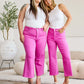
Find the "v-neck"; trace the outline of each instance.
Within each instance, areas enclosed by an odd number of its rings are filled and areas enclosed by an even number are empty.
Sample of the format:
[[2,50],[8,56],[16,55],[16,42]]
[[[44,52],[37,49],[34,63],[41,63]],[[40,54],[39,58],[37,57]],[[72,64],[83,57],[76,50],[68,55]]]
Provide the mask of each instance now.
[[56,3],[56,6],[49,12],[51,12],[56,9],[58,5]]

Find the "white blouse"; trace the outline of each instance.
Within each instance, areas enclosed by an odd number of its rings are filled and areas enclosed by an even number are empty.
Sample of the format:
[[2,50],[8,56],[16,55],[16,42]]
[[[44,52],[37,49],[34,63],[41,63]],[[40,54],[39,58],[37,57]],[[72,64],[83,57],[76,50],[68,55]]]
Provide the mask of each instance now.
[[43,28],[43,27],[45,23],[46,16],[43,10],[39,7],[37,7],[37,14],[36,19],[33,13],[32,12],[31,10],[29,13],[30,6],[30,4],[26,10],[25,15],[25,26],[27,26],[35,28]]
[[50,27],[56,29],[54,28],[58,29],[63,27],[64,25],[64,14],[58,7],[58,5],[56,5],[56,7],[49,13],[49,17]]

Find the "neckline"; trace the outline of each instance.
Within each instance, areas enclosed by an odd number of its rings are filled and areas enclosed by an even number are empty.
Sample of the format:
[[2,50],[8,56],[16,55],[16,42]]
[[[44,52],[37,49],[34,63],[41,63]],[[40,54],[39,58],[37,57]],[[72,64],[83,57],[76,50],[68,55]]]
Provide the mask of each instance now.
[[57,3],[56,5],[53,10],[57,7]]
[[49,12],[53,12],[51,11],[55,10],[55,7],[56,9],[58,5],[56,3],[56,6]]

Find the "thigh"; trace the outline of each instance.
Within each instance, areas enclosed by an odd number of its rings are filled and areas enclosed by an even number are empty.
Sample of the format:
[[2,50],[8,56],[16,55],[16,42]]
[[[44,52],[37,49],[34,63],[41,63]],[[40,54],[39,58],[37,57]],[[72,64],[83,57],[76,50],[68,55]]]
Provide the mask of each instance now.
[[58,40],[57,45],[58,43],[58,47],[62,55],[62,59],[63,57],[65,60],[65,58],[69,59],[70,57],[70,52],[68,44],[66,38],[61,38],[63,39]]
[[27,56],[30,58],[34,57],[35,59],[35,51],[36,45],[35,40],[30,37],[31,36],[25,35],[24,36],[24,40],[23,44],[25,49],[26,55]]
[[49,56],[49,60],[52,60],[52,58],[56,60],[57,56],[56,57],[57,48],[57,44],[54,40],[50,39],[47,39],[48,51]]
[[47,41],[45,36],[44,38],[42,38],[36,41],[36,59],[38,57],[39,58],[43,56],[44,57],[45,56],[45,52],[46,42]]

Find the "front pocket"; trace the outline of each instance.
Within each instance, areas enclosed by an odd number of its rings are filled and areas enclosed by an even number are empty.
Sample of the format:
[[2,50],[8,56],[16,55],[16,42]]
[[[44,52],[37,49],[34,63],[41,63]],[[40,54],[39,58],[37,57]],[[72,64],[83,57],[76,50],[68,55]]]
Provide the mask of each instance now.
[[60,34],[62,34],[66,31],[64,31],[61,33],[58,31],[56,31]]
[[45,31],[43,30],[43,32],[47,32]]

